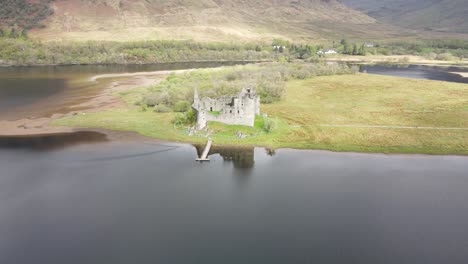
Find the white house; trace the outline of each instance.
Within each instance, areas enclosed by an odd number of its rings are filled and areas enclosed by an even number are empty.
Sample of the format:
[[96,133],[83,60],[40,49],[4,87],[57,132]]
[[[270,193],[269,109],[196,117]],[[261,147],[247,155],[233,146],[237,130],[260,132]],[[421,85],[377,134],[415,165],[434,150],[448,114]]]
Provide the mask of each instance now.
[[328,55],[337,54],[337,51],[332,49],[327,49],[329,50],[321,50],[316,53],[319,55]]
[[282,50],[286,50],[286,46],[273,46],[273,50],[276,51]]

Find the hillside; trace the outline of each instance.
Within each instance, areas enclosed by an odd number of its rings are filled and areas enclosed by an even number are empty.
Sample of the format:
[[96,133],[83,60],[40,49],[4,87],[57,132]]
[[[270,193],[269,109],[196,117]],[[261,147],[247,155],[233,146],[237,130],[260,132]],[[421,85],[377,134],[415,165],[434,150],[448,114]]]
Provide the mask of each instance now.
[[335,0],[290,0],[286,1],[274,0],[257,1],[253,0],[162,0],[57,0],[52,2],[51,7],[55,13],[45,21],[47,28],[33,31],[34,35],[46,39],[95,39],[118,40],[153,39],[191,39],[211,41],[222,40],[258,40],[279,37],[298,39],[337,39],[343,37],[375,37],[381,35],[383,31],[390,37],[401,35],[395,28],[376,23],[375,19],[346,7],[342,4]]
[[[361,12],[348,7],[337,0],[210,0],[0,0],[2,4],[0,11],[0,26],[22,29],[33,29],[29,34],[45,40],[115,40],[119,41],[167,39],[191,39],[199,41],[247,41],[270,40],[274,38],[281,38],[295,40],[312,40],[316,42],[346,38],[367,40],[431,38],[459,38],[468,39],[468,35],[447,34],[438,32],[426,32],[411,30],[379,21]],[[428,21],[407,21],[403,15],[413,10],[414,15],[410,16],[434,19],[435,15],[425,16],[417,12],[437,13],[431,9],[438,8],[435,3],[443,0],[430,0],[424,4],[425,9],[420,9],[422,4],[421,0],[410,0],[404,4],[402,0],[397,0],[387,7],[381,10],[375,0],[342,0],[348,4],[361,9],[376,17],[398,16],[401,25],[414,24],[416,28],[427,28]],[[443,25],[449,25],[457,22],[458,15],[454,15],[452,20],[445,18],[435,30],[441,30]],[[403,13],[395,12],[403,7],[412,7]],[[464,9],[451,7],[456,13]],[[450,0],[454,3],[466,0]]]
[[468,2],[465,0],[342,0],[340,1],[350,7],[364,12],[370,16],[385,22],[391,23],[395,25],[400,26],[431,31],[458,32],[468,33]]
[[1,0],[0,2],[1,6],[0,11],[0,27],[12,27],[16,29],[29,29],[42,26],[41,22],[53,13],[50,6],[50,2],[53,0],[38,0],[34,1],[30,0]]

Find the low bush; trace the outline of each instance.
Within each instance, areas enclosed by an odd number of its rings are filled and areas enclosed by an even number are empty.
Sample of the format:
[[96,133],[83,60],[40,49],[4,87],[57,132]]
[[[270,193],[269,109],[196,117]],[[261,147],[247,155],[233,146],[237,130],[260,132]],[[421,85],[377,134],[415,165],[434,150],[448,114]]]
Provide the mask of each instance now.
[[187,112],[191,107],[191,103],[187,101],[178,101],[174,106],[173,110],[176,112]]
[[196,116],[195,112],[191,109],[186,112],[182,113],[178,113],[174,118],[173,123],[176,125],[194,125],[196,121]]
[[162,105],[157,105],[155,106],[153,111],[159,113],[164,113],[171,112],[172,110],[172,109],[165,105],[161,104]]
[[262,129],[267,133],[269,133],[273,131],[276,127],[277,126],[276,122],[277,121],[273,119],[268,117],[264,117],[263,120],[263,125]]
[[460,59],[454,56],[450,53],[443,53],[436,56],[437,61],[438,60],[449,61],[456,61]]

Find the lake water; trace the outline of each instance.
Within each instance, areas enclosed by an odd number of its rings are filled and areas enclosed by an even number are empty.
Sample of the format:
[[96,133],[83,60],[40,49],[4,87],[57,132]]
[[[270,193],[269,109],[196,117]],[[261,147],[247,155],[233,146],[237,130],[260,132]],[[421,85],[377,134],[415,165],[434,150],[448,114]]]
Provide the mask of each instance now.
[[443,81],[463,83],[468,83],[468,78],[464,78],[458,75],[449,72],[468,72],[468,68],[452,67],[429,66],[419,65],[360,65],[360,72],[366,72],[372,74],[384,75],[415,79],[434,80]]
[[50,264],[61,263],[274,263],[438,263],[465,264],[468,258],[468,157],[334,153],[321,151],[267,150],[260,148],[234,149],[214,148],[209,163],[196,163],[197,148],[190,145],[137,140],[122,142],[108,141],[103,134],[88,132],[69,137],[0,140],[0,263],[46,263]]

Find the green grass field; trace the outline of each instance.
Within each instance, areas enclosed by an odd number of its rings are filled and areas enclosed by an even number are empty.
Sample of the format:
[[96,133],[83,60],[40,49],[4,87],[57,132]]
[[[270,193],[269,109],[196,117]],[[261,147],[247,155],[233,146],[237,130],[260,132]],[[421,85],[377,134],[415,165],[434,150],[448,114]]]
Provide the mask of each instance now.
[[[212,123],[209,128],[215,132],[210,136],[216,144],[231,145],[252,145],[276,148],[319,149],[338,151],[397,153],[450,154],[468,154],[468,130],[403,129],[399,128],[368,128],[364,126],[395,126],[449,128],[468,128],[468,85],[455,83],[408,79],[364,74],[316,77],[308,80],[292,81],[288,82],[285,98],[278,103],[262,105],[262,111],[275,121],[275,129],[269,133],[263,131],[260,117],[254,128],[238,127]],[[142,89],[136,89],[121,96],[129,104],[128,108],[76,116],[54,121],[55,125],[79,127],[87,127],[134,131],[143,135],[165,140],[198,143],[206,142],[206,138],[199,136],[190,136],[182,129],[176,129],[172,123],[174,113],[155,113],[151,111],[143,112],[132,103],[141,95]],[[240,139],[235,134],[240,130],[248,138]],[[346,125],[358,127],[328,127],[320,125]]]

